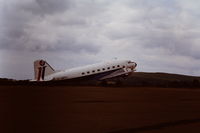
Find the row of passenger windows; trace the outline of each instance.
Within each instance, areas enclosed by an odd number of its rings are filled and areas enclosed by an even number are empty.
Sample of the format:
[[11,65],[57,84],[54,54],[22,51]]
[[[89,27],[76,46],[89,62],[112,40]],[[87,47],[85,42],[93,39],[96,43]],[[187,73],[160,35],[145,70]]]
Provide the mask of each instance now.
[[[116,65],[118,66],[107,67],[107,69],[108,70],[112,69],[111,68],[115,69],[113,68],[120,68],[120,65]],[[92,70],[91,73],[100,72],[101,70],[101,69],[96,69],[98,70]],[[86,71],[88,72],[82,72],[82,75],[89,74],[90,74],[90,71]],[[104,70],[105,72],[106,68],[102,68],[102,70],[103,72]],[[125,66],[122,67],[125,68]]]

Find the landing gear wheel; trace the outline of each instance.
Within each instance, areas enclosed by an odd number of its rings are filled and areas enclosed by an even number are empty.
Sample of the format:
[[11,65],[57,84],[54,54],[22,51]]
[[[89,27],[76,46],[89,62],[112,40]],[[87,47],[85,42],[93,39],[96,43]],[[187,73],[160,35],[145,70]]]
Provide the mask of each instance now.
[[102,80],[104,81],[101,81],[100,85],[103,86],[108,86],[108,84],[106,80]]

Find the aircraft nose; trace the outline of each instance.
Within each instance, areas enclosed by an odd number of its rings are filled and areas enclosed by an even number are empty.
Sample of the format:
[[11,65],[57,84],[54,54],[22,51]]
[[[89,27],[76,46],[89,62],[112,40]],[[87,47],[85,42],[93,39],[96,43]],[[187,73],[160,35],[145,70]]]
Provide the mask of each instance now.
[[129,69],[134,70],[136,68],[137,64],[138,63],[132,62],[130,62],[127,66],[127,68],[131,68]]

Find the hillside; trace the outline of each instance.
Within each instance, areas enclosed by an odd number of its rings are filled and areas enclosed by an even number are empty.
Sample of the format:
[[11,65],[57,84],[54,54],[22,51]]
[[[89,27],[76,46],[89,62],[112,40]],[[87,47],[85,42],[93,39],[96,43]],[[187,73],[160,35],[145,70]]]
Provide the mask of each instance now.
[[152,73],[138,72],[134,72],[133,75],[128,78],[124,80],[124,84],[130,86],[153,86],[170,87],[199,87],[200,85],[200,77],[191,76],[185,75],[176,74],[162,73]]
[[[163,73],[152,73],[140,72],[136,72],[132,75],[126,78],[117,81],[115,85],[124,86],[137,86],[146,87],[150,86],[159,87],[175,87],[182,88],[187,87],[196,88],[200,88],[200,77],[191,76],[175,74]],[[30,82],[27,80],[21,81],[23,80],[18,81],[10,79],[0,79],[0,84],[3,85],[99,85],[99,83],[100,82],[94,81],[84,81],[77,79],[79,80],[69,80],[58,81],[40,82],[41,83],[34,82]],[[109,84],[100,84],[101,85],[105,85],[109,86]]]

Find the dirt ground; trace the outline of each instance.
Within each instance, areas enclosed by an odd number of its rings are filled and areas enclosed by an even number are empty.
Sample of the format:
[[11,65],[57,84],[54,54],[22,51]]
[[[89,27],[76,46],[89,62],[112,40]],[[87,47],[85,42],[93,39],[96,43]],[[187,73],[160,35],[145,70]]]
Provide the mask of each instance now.
[[130,87],[126,88],[108,87],[80,87],[58,86],[49,87],[43,86],[0,86],[0,132],[5,133],[9,132],[14,133],[20,133],[24,132],[29,133],[103,133],[175,133],[179,132],[184,133],[200,133],[200,89],[186,89],[164,88],[146,88],[136,87],[132,88]]

